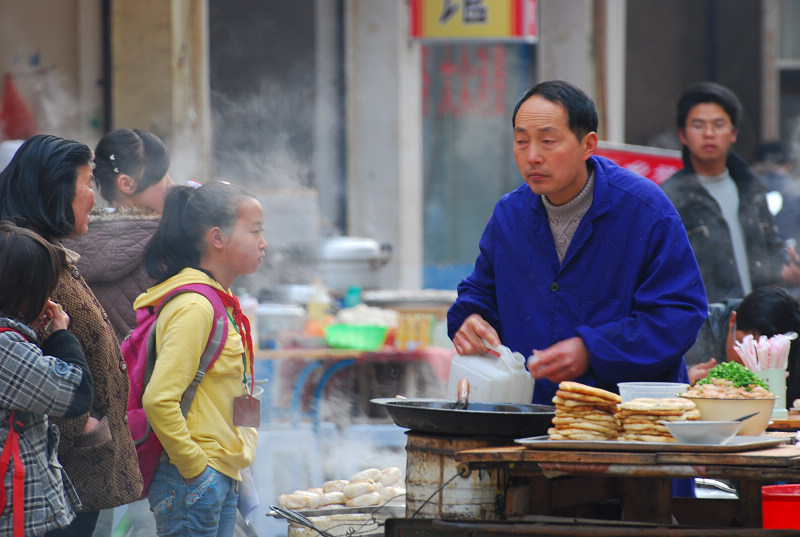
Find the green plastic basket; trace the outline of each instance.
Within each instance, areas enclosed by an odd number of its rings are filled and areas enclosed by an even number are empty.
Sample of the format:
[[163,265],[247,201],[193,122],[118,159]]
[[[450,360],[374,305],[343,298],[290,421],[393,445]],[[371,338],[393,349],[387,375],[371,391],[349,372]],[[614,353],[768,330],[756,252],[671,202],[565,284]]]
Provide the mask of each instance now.
[[363,325],[335,324],[325,327],[325,338],[328,345],[333,348],[340,348],[370,351],[374,350],[378,350],[383,346],[387,333],[387,327],[378,325]]

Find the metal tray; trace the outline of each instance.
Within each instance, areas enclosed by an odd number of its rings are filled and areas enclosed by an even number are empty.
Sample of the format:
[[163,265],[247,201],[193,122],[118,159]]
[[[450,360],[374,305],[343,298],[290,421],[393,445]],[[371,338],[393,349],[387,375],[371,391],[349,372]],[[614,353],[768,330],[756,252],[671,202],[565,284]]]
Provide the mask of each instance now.
[[[328,508],[310,509],[298,509],[293,511],[307,517],[327,516],[331,515],[352,514],[379,514],[386,515],[390,517],[405,517],[405,503],[391,503],[375,506],[357,507],[333,506]],[[274,510],[270,510],[265,514],[274,518],[286,518],[284,515]]]
[[735,452],[753,450],[776,446],[791,441],[786,437],[736,436],[725,444],[689,444],[674,442],[643,442],[618,440],[592,441],[568,440],[550,440],[548,436],[537,436],[517,439],[514,441],[530,449],[557,449],[603,451],[646,451],[650,452],[663,451],[698,452]]

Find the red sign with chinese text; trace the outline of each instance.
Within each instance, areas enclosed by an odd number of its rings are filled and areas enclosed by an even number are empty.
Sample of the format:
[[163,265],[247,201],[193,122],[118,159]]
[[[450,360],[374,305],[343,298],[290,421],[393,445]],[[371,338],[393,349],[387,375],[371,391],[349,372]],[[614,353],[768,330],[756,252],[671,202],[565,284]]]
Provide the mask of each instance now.
[[659,185],[683,167],[681,152],[676,150],[669,150],[642,146],[605,142],[601,141],[594,154],[606,157],[623,167],[631,170],[654,181]]

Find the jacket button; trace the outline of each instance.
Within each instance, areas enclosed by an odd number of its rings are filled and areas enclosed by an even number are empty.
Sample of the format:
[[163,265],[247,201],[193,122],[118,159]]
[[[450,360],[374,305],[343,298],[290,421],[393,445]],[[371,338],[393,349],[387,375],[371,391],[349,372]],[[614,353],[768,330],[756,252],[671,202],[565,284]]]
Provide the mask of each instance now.
[[128,416],[126,412],[123,416],[123,421],[127,423],[128,421]]
[[70,367],[67,363],[59,361],[55,363],[55,367],[54,368],[56,373],[60,376],[65,376],[69,373],[70,369]]
[[550,290],[554,292],[558,291],[560,288],[559,284],[556,282],[554,282],[550,284]]
[[121,361],[120,364],[120,368],[123,372],[124,371],[127,369],[127,365],[125,361]]

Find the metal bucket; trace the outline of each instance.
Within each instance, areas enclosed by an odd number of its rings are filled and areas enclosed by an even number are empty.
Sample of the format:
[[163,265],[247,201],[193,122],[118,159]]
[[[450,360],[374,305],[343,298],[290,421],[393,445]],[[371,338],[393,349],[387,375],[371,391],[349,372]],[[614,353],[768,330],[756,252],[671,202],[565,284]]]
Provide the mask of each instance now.
[[410,430],[407,434],[406,505],[406,518],[424,518],[497,520],[502,518],[505,500],[504,496],[505,474],[504,470],[474,470],[464,477],[458,475],[458,465],[453,456],[457,451],[487,447],[497,443],[490,440],[418,434]]

